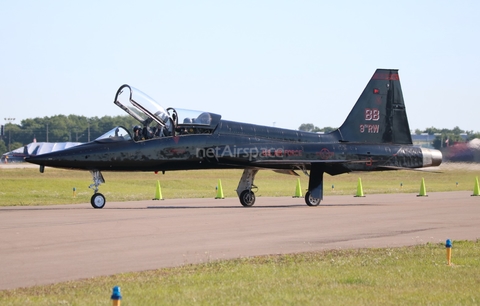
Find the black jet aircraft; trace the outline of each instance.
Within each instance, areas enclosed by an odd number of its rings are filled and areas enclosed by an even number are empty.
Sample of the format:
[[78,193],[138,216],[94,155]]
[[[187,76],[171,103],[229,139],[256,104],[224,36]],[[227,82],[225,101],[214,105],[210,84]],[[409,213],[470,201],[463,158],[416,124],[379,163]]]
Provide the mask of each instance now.
[[28,162],[40,165],[41,173],[46,166],[67,169],[88,170],[92,173],[94,194],[91,199],[93,208],[103,208],[106,202],[105,198],[98,190],[98,186],[105,182],[101,171],[163,171],[206,169],[244,169],[243,173],[236,191],[242,206],[251,206],[255,203],[254,178],[260,169],[271,169],[282,173],[295,174],[294,170],[300,170],[309,176],[308,190],[305,196],[305,203],[310,206],[317,206],[323,198],[323,173],[334,175],[356,171],[374,171],[407,169],[438,166],[442,163],[442,155],[440,151],[413,146],[397,69],[377,69],[343,124],[331,133],[323,134],[243,123],[223,120],[219,114],[185,110],[177,108],[164,108],[147,95],[129,85],[120,86],[115,96],[114,103],[140,122],[131,132],[123,127],[117,127],[91,142],[60,151],[25,158]]

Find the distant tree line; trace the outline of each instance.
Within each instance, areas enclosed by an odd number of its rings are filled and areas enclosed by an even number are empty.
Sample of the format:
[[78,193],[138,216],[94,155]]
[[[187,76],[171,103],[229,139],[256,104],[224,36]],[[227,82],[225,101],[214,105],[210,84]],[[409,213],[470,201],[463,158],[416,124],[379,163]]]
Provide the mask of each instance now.
[[328,133],[337,129],[338,128],[328,127],[320,128],[311,123],[304,123],[299,126],[298,130],[303,131],[319,133]]
[[[123,126],[130,130],[139,122],[129,116],[114,116],[92,117],[88,118],[84,116],[70,115],[54,115],[56,116],[21,120],[21,124],[7,123],[3,126],[3,134],[0,138],[0,154],[13,150],[28,144],[34,141],[34,139],[38,142],[87,142],[95,139],[116,126]],[[476,138],[480,138],[480,132],[467,131],[460,129],[458,126],[452,129],[440,129],[431,127],[424,130],[416,129],[414,133],[418,135],[425,133],[432,135],[436,135],[432,145],[438,149],[446,146],[444,142],[451,145],[455,143],[464,141],[461,135],[467,135],[467,141]],[[312,132],[320,132],[327,133],[335,130],[338,128],[329,127],[320,128],[311,123],[304,123],[299,126],[298,130]]]
[[0,154],[11,151],[28,144],[34,141],[34,139],[38,142],[87,142],[95,139],[116,126],[123,126],[131,131],[133,126],[140,123],[128,115],[122,116],[114,116],[92,117],[88,118],[84,116],[71,115],[67,116],[63,115],[54,115],[56,116],[21,120],[21,124],[7,123],[3,126],[3,134],[0,139]]
[[[423,134],[434,135],[435,137],[432,144],[434,148],[439,149],[460,142],[469,141],[475,138],[480,138],[480,133],[478,132],[462,130],[457,126],[452,129],[445,129],[447,128],[440,129],[432,127],[428,128],[424,130],[416,129],[415,134],[419,135]],[[320,132],[327,133],[336,130],[337,128],[328,127],[320,128],[311,123],[304,123],[299,126],[298,130],[312,132]],[[466,134],[466,140],[461,136]]]

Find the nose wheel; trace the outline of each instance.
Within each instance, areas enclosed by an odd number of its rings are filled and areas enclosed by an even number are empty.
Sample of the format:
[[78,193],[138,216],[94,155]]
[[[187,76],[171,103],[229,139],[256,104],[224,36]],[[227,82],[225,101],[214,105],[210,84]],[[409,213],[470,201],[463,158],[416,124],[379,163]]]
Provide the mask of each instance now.
[[88,187],[94,189],[94,193],[92,197],[91,198],[91,203],[92,207],[96,209],[100,209],[104,207],[106,203],[105,197],[100,193],[98,193],[98,186],[103,183],[105,183],[103,176],[100,171],[96,170],[91,170],[93,171],[90,171],[92,175],[94,183]]
[[100,193],[95,193],[91,198],[91,203],[92,207],[96,209],[100,209],[104,207],[106,202],[105,197]]

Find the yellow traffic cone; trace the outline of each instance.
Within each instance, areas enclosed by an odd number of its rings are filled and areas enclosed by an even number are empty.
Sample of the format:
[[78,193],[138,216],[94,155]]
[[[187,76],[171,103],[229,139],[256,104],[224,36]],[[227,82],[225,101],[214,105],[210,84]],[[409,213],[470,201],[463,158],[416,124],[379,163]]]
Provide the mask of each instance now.
[[426,193],[426,188],[424,178],[422,178],[420,190],[419,196],[418,194],[417,197],[422,196],[429,196]]
[[163,200],[163,198],[162,194],[159,180],[157,180],[156,190],[155,194],[155,198],[152,200]]
[[303,197],[301,190],[300,180],[301,179],[297,178],[297,182],[294,196],[292,197],[295,198],[299,198]]
[[478,196],[480,195],[480,191],[479,184],[478,175],[475,180],[475,184],[474,189],[472,196]]
[[365,197],[363,191],[363,189],[361,179],[360,177],[358,180],[357,189],[357,191],[355,197]]
[[224,199],[223,189],[221,184],[221,180],[219,178],[217,187],[216,190],[217,188],[217,193],[215,199]]

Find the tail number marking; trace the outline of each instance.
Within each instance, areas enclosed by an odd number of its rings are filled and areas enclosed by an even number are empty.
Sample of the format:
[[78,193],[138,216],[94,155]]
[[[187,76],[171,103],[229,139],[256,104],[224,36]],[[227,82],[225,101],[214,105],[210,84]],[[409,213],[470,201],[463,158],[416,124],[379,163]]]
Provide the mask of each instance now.
[[365,120],[368,121],[378,121],[380,117],[380,113],[379,109],[373,108],[374,109],[366,108],[365,109]]
[[[364,115],[365,122],[366,121],[378,121],[380,118],[380,113],[379,109],[375,108],[365,108]],[[360,133],[379,133],[379,128],[381,127],[377,124],[361,124],[360,127]]]
[[360,133],[379,133],[379,125],[377,124],[361,124],[360,127]]

